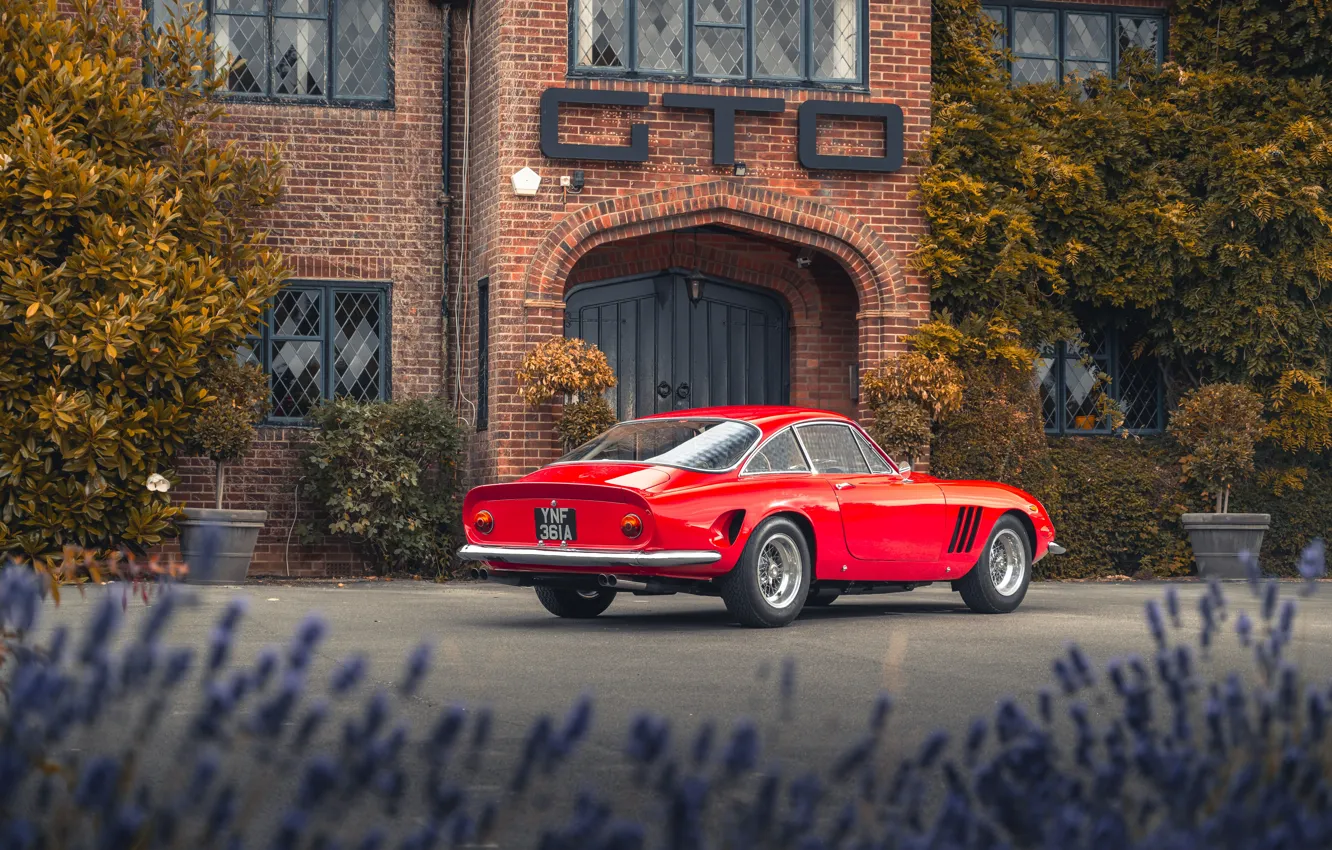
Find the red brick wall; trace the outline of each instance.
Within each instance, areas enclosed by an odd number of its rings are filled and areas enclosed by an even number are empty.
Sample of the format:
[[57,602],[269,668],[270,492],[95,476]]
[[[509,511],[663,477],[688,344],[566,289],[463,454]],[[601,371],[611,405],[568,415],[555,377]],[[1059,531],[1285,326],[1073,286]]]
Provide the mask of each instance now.
[[[910,192],[919,169],[912,164],[890,175],[807,171],[797,162],[796,107],[807,98],[898,103],[905,113],[907,156],[919,153],[929,120],[929,4],[921,0],[869,3],[869,90],[863,93],[567,79],[569,12],[566,0],[543,3],[496,0],[475,5],[474,57],[498,55],[497,63],[473,64],[473,121],[479,106],[493,114],[497,135],[474,136],[466,282],[470,290],[482,276],[490,280],[490,427],[476,438],[472,469],[478,480],[511,479],[552,458],[551,410],[531,411],[517,395],[514,372],[523,354],[542,339],[562,331],[564,289],[570,275],[603,246],[695,225],[720,224],[778,245],[811,245],[824,255],[847,286],[831,285],[821,313],[795,332],[793,398],[820,398],[819,381],[847,386],[846,367],[854,351],[864,366],[873,364],[928,313],[928,288],[907,266],[907,258],[923,226]],[[560,128],[567,141],[624,145],[630,123],[643,122],[651,127],[651,158],[645,163],[546,161],[538,147],[539,93],[553,86],[647,90],[652,96],[647,109],[565,108]],[[659,95],[666,91],[785,97],[784,114],[744,114],[737,125],[736,158],[749,166],[746,178],[731,177],[731,168],[711,165],[711,120],[708,113],[662,109]],[[825,152],[870,154],[882,143],[863,121],[824,122],[820,143]],[[508,187],[511,175],[526,165],[543,175],[542,191],[535,198],[516,198]],[[587,185],[582,195],[561,195],[558,176],[583,169]],[[475,369],[464,370],[464,391],[475,392]],[[825,405],[850,409],[849,391]],[[469,340],[476,336],[474,313],[469,316]]]
[[[447,358],[444,348],[442,229],[446,201],[441,190],[443,11],[429,0],[395,0],[391,43],[395,85],[394,108],[384,109],[233,103],[214,136],[217,141],[233,140],[257,150],[264,143],[280,144],[286,172],[283,200],[262,224],[270,231],[269,241],[286,255],[293,278],[347,281],[390,281],[391,393],[396,397],[443,393]],[[264,428],[248,458],[229,473],[225,507],[268,510],[269,515],[251,571],[255,574],[342,575],[367,569],[351,542],[338,539],[306,547],[292,531],[297,512],[294,493],[302,428]],[[182,481],[172,495],[178,503],[212,507],[214,490],[211,464],[201,459],[183,459],[178,466]],[[461,106],[461,51],[455,51],[455,109]],[[312,517],[314,507],[305,499],[298,510],[301,522]]]

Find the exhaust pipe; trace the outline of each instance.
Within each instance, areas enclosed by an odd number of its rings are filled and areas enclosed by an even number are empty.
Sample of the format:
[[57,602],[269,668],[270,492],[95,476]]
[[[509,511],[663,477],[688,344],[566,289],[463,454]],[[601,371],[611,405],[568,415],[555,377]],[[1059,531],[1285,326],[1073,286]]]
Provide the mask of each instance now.
[[598,586],[619,591],[644,591],[648,590],[648,585],[643,582],[617,578],[615,575],[602,574],[597,577]]
[[480,568],[474,567],[469,570],[469,574],[472,579],[482,581],[490,580],[489,571],[485,568]]

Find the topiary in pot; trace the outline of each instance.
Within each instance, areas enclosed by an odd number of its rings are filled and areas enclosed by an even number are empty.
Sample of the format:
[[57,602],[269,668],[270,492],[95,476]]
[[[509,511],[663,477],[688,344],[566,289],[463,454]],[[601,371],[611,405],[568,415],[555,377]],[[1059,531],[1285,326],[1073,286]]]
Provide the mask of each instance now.
[[185,448],[192,453],[208,457],[215,463],[215,496],[213,509],[187,508],[180,523],[182,552],[191,569],[189,580],[198,583],[238,584],[246,577],[260,530],[266,520],[266,510],[225,510],[223,506],[227,464],[242,459],[249,449],[259,424],[269,409],[269,387],[267,378],[258,366],[241,364],[233,357],[221,357],[205,366],[201,382],[211,401],[193,420]]
[[602,394],[617,383],[604,352],[584,340],[553,337],[526,354],[517,374],[525,401],[533,407],[540,407],[561,396],[565,401],[564,409],[556,428],[566,451],[576,447],[609,429],[617,421],[614,411]]
[[1215,502],[1215,513],[1186,513],[1181,520],[1189,533],[1200,575],[1242,579],[1247,574],[1240,554],[1257,554],[1270,521],[1269,514],[1232,514],[1228,512],[1230,491],[1234,484],[1253,473],[1255,446],[1264,432],[1262,400],[1251,390],[1238,384],[1218,383],[1198,388],[1185,395],[1172,417],[1168,430],[1184,451],[1181,462],[1185,479],[1201,487]]

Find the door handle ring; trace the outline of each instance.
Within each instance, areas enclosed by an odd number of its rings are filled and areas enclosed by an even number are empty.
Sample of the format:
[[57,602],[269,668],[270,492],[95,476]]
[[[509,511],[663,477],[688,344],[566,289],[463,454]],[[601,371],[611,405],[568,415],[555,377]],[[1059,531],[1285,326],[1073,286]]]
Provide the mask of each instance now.
[[690,388],[688,382],[683,382],[677,386],[676,392],[677,398],[683,400],[689,397]]
[[656,388],[657,393],[659,397],[664,399],[670,396],[672,389],[670,384],[665,381],[661,381]]

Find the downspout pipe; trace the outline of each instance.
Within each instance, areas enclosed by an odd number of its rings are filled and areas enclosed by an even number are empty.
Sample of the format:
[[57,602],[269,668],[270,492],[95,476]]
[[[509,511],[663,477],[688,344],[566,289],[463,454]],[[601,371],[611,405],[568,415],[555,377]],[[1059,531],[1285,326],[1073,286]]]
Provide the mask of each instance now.
[[451,142],[452,120],[451,106],[453,38],[453,12],[466,6],[466,0],[431,0],[442,11],[441,68],[442,76],[441,99],[441,175],[440,194],[437,201],[441,211],[441,382],[440,393],[445,395],[449,364],[448,306],[449,302],[448,283],[450,279],[449,253],[451,238],[451,173],[452,151]]

